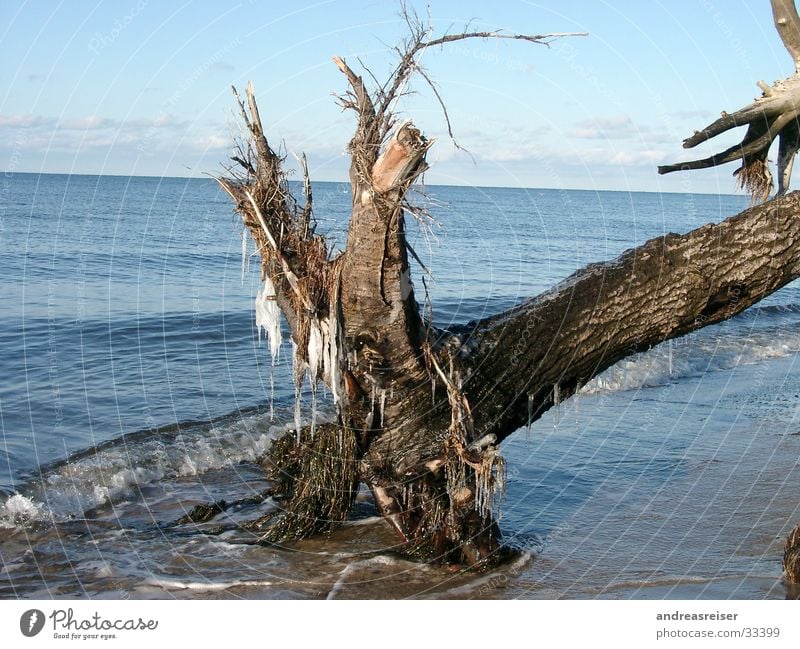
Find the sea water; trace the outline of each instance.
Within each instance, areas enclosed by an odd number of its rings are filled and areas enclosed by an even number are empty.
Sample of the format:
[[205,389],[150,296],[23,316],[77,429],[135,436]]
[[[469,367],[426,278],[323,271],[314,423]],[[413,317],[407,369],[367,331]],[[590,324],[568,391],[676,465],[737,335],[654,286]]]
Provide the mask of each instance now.
[[[268,343],[259,336],[253,305],[261,285],[252,243],[243,277],[241,225],[227,197],[211,179],[193,179],[13,174],[0,202],[1,301],[0,324],[0,597],[215,597],[258,598],[435,597],[548,598],[785,597],[794,593],[780,582],[783,536],[800,517],[797,460],[800,456],[800,289],[792,284],[736,318],[618,363],[548,415],[503,442],[509,477],[500,522],[505,541],[519,550],[516,560],[487,574],[459,573],[406,561],[394,552],[398,541],[360,495],[355,518],[333,534],[280,548],[259,546],[232,523],[258,517],[276,507],[258,463],[274,438],[295,422],[290,349],[284,349],[274,367]],[[655,235],[685,231],[739,212],[748,202],[738,196],[428,186],[425,201],[436,223],[408,223],[414,249],[431,273],[427,280],[435,324],[445,326],[491,315],[542,291],[587,263],[609,259]],[[329,237],[332,250],[343,248],[350,198],[346,183],[317,183],[314,188],[317,231]],[[171,525],[197,504],[221,500],[242,502],[203,525]],[[420,268],[414,269],[419,302],[424,302]],[[307,398],[300,417],[311,416]],[[318,419],[331,416],[322,403]]]

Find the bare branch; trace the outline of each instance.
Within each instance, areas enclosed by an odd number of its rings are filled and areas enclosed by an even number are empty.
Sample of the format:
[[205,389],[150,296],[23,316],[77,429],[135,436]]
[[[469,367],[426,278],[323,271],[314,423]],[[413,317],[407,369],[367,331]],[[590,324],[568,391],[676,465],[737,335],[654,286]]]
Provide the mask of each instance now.
[[779,150],[777,163],[778,173],[778,189],[777,194],[782,195],[788,190],[795,156],[800,147],[800,126],[795,119],[782,132],[779,139]]
[[547,46],[554,40],[565,37],[580,36],[588,36],[588,32],[574,32],[552,33],[537,35],[515,34],[506,34],[499,30],[495,31],[476,32],[448,35],[422,43],[420,49],[424,49],[448,43],[466,39],[477,38],[490,39],[488,38],[502,39],[521,40],[543,45]]
[[740,144],[708,158],[658,167],[658,172],[662,174],[683,170],[708,168],[739,159],[743,160],[742,166],[735,173],[741,186],[750,194],[754,201],[766,200],[772,188],[772,175],[769,169],[767,158],[772,142],[779,137],[778,172],[778,195],[785,193],[788,189],[794,157],[800,147],[797,119],[800,114],[800,21],[794,0],[771,0],[775,26],[787,50],[795,62],[795,74],[783,81],[778,81],[770,87],[762,81],[756,82],[763,95],[747,106],[731,114],[723,113],[721,118],[684,140],[683,148],[691,148],[733,128],[745,125],[749,126],[744,138]]
[[262,213],[256,201],[250,192],[245,189],[245,194],[250,203],[267,238],[281,264],[282,270],[294,293],[298,299],[308,311],[314,311],[307,297],[300,288],[297,277],[290,268],[276,240],[270,230]]
[[379,115],[385,114],[391,103],[396,97],[399,90],[412,73],[418,70],[415,57],[426,49],[468,39],[478,38],[483,39],[504,39],[519,40],[548,46],[551,41],[559,38],[571,36],[587,36],[586,32],[562,33],[554,33],[537,35],[515,34],[506,34],[500,31],[494,31],[472,32],[448,35],[425,41],[425,32],[418,20],[410,19],[409,26],[412,31],[412,36],[402,56],[401,61],[392,77],[393,82],[377,110]]
[[454,136],[450,119],[446,106],[434,83],[423,69],[419,66],[416,67],[416,72],[426,81],[433,92],[441,108],[446,124],[448,134],[453,144],[456,148],[469,154],[469,152],[458,143]]
[[339,69],[347,78],[355,98],[355,103],[339,98],[344,108],[353,108],[358,114],[358,125],[349,145],[351,156],[351,167],[350,171],[351,181],[354,185],[361,180],[368,180],[370,176],[370,171],[377,158],[383,135],[382,124],[384,120],[381,113],[376,113],[373,101],[361,77],[355,74],[342,58],[334,55],[333,60]]
[[313,197],[306,154],[304,152],[299,156],[294,155],[300,166],[303,176],[303,187],[305,200],[305,204],[300,215],[300,227],[301,235],[305,240],[312,234],[314,229],[311,222]]
[[740,159],[758,155],[768,149],[772,142],[778,135],[784,127],[797,118],[798,112],[782,114],[775,118],[765,126],[756,122],[752,123],[742,143],[733,146],[718,154],[707,158],[670,165],[658,166],[659,175],[681,170],[689,170],[709,168]]
[[800,72],[800,19],[795,4],[795,0],[771,0],[771,3],[775,26],[782,41],[785,47],[795,63],[795,70]]
[[747,125],[761,117],[766,118],[781,112],[781,107],[772,102],[765,102],[757,100],[757,101],[731,114],[725,113],[717,120],[700,131],[696,131],[693,135],[683,141],[683,148],[691,148],[733,128]]
[[357,100],[360,114],[368,117],[370,116],[374,117],[375,111],[371,97],[365,86],[361,77],[355,74],[342,58],[335,55],[332,59],[335,64],[346,77],[352,88]]

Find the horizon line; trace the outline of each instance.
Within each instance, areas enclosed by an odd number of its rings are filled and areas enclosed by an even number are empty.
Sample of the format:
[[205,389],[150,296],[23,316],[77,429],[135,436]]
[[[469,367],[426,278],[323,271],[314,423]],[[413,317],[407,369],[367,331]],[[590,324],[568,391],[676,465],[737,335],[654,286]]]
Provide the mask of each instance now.
[[[441,183],[419,183],[425,187],[445,187],[524,190],[529,191],[576,191],[666,194],[683,194],[717,196],[726,196],[747,198],[744,194],[716,192],[694,192],[659,190],[605,189],[592,188],[534,187],[499,185],[453,184]],[[179,180],[216,180],[210,173],[199,176],[185,176],[108,173],[110,174],[63,172],[28,171],[12,171],[4,170],[2,175],[7,178],[19,175],[74,176],[129,178],[141,178]],[[323,180],[311,180],[311,183],[350,184],[350,180]],[[287,179],[288,182],[303,182],[302,180],[292,179]]]

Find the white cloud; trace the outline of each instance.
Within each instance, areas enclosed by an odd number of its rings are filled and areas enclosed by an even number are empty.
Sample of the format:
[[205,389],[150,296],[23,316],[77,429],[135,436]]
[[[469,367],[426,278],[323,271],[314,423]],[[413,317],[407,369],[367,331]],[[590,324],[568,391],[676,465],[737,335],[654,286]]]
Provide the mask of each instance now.
[[93,115],[79,118],[66,120],[58,125],[62,128],[80,130],[90,130],[112,128],[116,127],[118,125],[115,121]]
[[623,115],[618,116],[604,117],[598,117],[578,122],[567,134],[573,137],[583,139],[614,139],[629,138],[637,135],[641,133],[641,129],[636,126],[629,116]]
[[19,142],[30,155],[46,156],[53,152],[58,152],[78,154],[92,152],[100,153],[115,150],[114,154],[131,161],[142,155],[160,155],[173,152],[180,148],[190,151],[220,149],[222,138],[212,136],[200,141],[186,137],[191,121],[179,119],[167,112],[152,117],[133,118],[122,121],[95,115],[90,115],[58,119],[52,116],[25,114],[0,116],[0,140]]
[[543,155],[544,150],[542,146],[532,143],[528,144],[522,143],[517,144],[498,146],[481,153],[477,156],[481,159],[494,162],[510,162],[537,159]]
[[607,161],[611,164],[625,166],[635,166],[645,164],[650,164],[663,163],[667,154],[665,151],[658,149],[640,149],[642,150],[620,151],[613,154]]
[[54,124],[54,119],[38,115],[26,114],[18,114],[14,115],[0,115],[0,128],[36,128]]
[[205,151],[213,149],[222,149],[227,150],[231,148],[232,142],[229,138],[214,134],[196,138],[190,141],[190,146],[194,149],[202,151]]
[[174,115],[167,113],[163,113],[155,117],[147,118],[140,118],[128,119],[121,123],[121,127],[127,127],[137,129],[170,129],[181,130],[189,126],[190,121],[177,119]]

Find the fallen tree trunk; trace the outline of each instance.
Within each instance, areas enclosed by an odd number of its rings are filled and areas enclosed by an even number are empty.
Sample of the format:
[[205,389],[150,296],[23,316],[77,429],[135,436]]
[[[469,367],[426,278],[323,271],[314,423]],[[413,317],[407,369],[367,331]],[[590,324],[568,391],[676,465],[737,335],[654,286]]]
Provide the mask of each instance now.
[[[400,65],[387,83],[371,92],[342,58],[333,59],[351,87],[340,103],[358,114],[356,132],[350,143],[352,208],[346,251],[334,256],[313,227],[311,195],[307,178],[305,206],[291,196],[280,159],[265,138],[252,86],[240,106],[251,137],[233,157],[240,168],[219,181],[233,199],[261,254],[264,288],[258,299],[259,324],[267,329],[274,347],[279,341],[276,304],[286,317],[295,346],[295,382],[328,385],[336,408],[337,424],[297,429],[275,444],[267,464],[285,496],[285,513],[264,532],[266,543],[299,538],[333,527],[346,517],[360,481],[369,486],[380,514],[395,528],[407,554],[430,560],[483,566],[500,557],[500,536],[494,513],[503,486],[504,464],[498,445],[508,435],[576,392],[587,381],[622,358],[732,316],[800,275],[800,196],[792,194],[715,225],[708,225],[684,235],[668,234],[625,253],[616,260],[587,267],[547,293],[496,316],[449,331],[437,330],[421,316],[412,284],[404,222],[407,213],[419,213],[406,199],[406,192],[426,168],[425,155],[431,144],[410,122],[396,124],[389,107],[417,66],[416,58],[424,49],[463,38],[493,36],[480,32],[429,40],[427,31],[411,19],[412,36],[402,49]],[[545,42],[553,36],[526,37],[522,40]]]
[[[519,428],[538,419],[550,408],[573,395],[584,384],[621,359],[663,342],[731,317],[800,276],[800,192],[750,209],[717,225],[710,224],[684,235],[671,234],[652,240],[610,262],[588,266],[548,292],[500,315],[468,324],[452,334],[437,333],[430,342],[440,365],[447,367],[459,393],[469,405],[470,426],[463,443],[483,446],[483,454],[496,452],[497,444]],[[402,411],[365,452],[365,464],[379,468],[389,493],[392,484],[429,485],[441,471],[459,460],[448,448],[452,407],[445,397],[449,388],[442,377],[432,377],[441,386],[439,399],[432,408],[429,385],[422,385],[404,400]],[[419,494],[411,501],[397,494],[401,511],[426,509]],[[445,496],[444,476],[439,477],[438,489],[426,488],[428,502]],[[470,469],[481,466],[484,457],[476,448]],[[491,522],[483,519],[470,534],[483,532]]]

